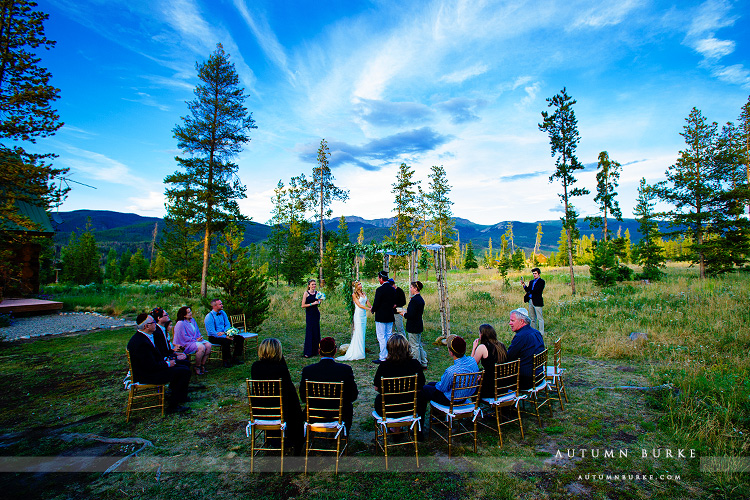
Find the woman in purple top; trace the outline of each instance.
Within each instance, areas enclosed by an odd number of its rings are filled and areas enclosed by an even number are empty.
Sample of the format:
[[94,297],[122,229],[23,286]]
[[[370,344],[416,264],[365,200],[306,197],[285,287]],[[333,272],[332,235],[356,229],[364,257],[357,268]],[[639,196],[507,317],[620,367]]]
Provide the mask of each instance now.
[[177,322],[174,328],[174,332],[173,343],[184,346],[184,352],[187,354],[195,353],[196,356],[195,369],[196,374],[205,374],[206,370],[205,365],[209,357],[211,350],[211,345],[209,341],[202,338],[197,322],[193,318],[191,308],[184,306],[178,310],[177,317]]

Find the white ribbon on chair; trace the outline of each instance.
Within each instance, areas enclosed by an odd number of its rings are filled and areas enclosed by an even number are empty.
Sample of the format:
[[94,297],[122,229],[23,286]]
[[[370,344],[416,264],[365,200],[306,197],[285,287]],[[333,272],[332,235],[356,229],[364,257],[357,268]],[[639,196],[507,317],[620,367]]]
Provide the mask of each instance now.
[[524,390],[523,392],[529,393],[537,393],[546,388],[549,384],[546,379],[536,387],[534,388]]
[[373,410],[372,415],[376,420],[376,424],[381,426],[386,427],[390,424],[394,423],[411,422],[410,429],[412,431],[416,423],[418,430],[421,431],[421,418],[418,416],[408,416],[396,418],[390,418],[384,419],[376,412],[378,411]]
[[518,395],[514,392],[510,392],[496,399],[494,398],[482,398],[482,401],[490,405],[499,405],[502,403],[507,402],[514,398],[515,401],[513,406],[517,407],[521,399],[525,399],[529,396],[525,395]]
[[131,371],[129,370],[123,380],[123,382],[125,390],[129,390],[130,388],[133,384],[132,380]]
[[286,422],[282,422],[279,420],[263,420],[257,419],[253,421],[248,421],[246,428],[246,436],[249,437],[252,430],[252,426],[257,425],[280,425],[280,429],[283,435],[286,427]]
[[436,408],[442,412],[446,415],[446,419],[452,427],[452,422],[453,418],[461,414],[467,413],[471,411],[473,415],[472,421],[476,421],[478,416],[483,416],[482,408],[477,407],[475,408],[473,404],[467,404],[459,406],[454,406],[454,412],[451,414],[449,406],[441,405],[433,401],[431,405]]
[[336,428],[337,430],[335,437],[337,440],[343,429],[344,438],[347,434],[345,424],[342,422],[320,422],[312,423],[304,422],[303,436],[306,436],[308,426],[312,428],[316,427],[331,428],[331,429]]

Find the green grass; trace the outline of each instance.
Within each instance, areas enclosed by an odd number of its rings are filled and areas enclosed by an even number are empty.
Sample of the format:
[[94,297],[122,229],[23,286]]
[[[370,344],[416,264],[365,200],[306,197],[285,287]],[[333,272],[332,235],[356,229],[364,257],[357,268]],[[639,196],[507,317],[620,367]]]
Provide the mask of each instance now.
[[[514,425],[503,426],[504,446],[500,449],[496,432],[481,427],[476,455],[468,438],[458,438],[452,465],[447,460],[447,447],[434,437],[419,445],[425,471],[385,473],[371,440],[375,431],[370,415],[375,394],[371,382],[376,367],[368,361],[351,363],[360,391],[350,443],[350,456],[364,461],[359,472],[261,474],[248,473],[249,444],[244,432],[247,416],[244,382],[254,356],[243,366],[223,370],[216,365],[201,382],[206,389],[191,391],[190,414],[163,419],[156,413],[136,414],[129,424],[124,422],[125,393],[120,382],[127,369],[123,351],[132,331],[127,329],[1,345],[0,373],[7,389],[0,394],[0,443],[4,456],[43,456],[90,453],[123,455],[122,449],[79,438],[65,441],[69,432],[120,438],[138,436],[155,444],[138,455],[145,459],[157,459],[161,465],[143,465],[134,472],[109,474],[1,474],[0,479],[7,497],[33,496],[48,498],[232,498],[240,496],[263,498],[566,498],[580,486],[591,498],[740,498],[750,496],[747,475],[702,473],[699,459],[641,458],[641,450],[692,448],[701,456],[747,456],[750,407],[748,374],[750,277],[730,276],[698,282],[694,268],[670,267],[664,283],[629,283],[605,291],[593,287],[584,268],[577,270],[577,296],[571,296],[565,269],[544,269],[546,340],[563,336],[563,362],[570,401],[563,412],[555,405],[552,419],[546,413],[541,429],[533,418],[524,418],[525,440]],[[509,288],[495,271],[449,274],[452,331],[474,338],[481,323],[493,324],[507,346],[513,336],[506,325],[508,311],[523,304],[518,273],[511,273]],[[201,310],[197,298],[182,298],[174,288],[138,285],[108,288],[61,287],[44,291],[64,300],[67,310],[88,309],[129,316],[157,305],[173,309],[186,304]],[[271,287],[271,316],[263,325],[261,335],[280,338],[294,381],[308,361],[301,357],[305,314],[299,305],[303,288]],[[426,379],[435,381],[450,362],[444,348],[429,344],[440,332],[435,280],[425,280],[425,341],[431,364]],[[322,307],[321,334],[334,336],[341,344],[349,342],[351,325],[343,301],[330,292]],[[632,474],[679,475],[681,480],[606,481],[591,474]],[[594,389],[598,387],[658,385],[671,382],[673,390],[650,392]],[[610,458],[582,456],[580,450],[628,450],[628,456]],[[365,343],[372,359],[378,350],[371,318]],[[633,331],[646,332],[649,339],[633,344],[627,337]],[[203,472],[175,472],[174,463],[197,466]],[[365,283],[365,292],[372,297],[377,284]],[[226,472],[213,472],[216,462],[227,465]]]

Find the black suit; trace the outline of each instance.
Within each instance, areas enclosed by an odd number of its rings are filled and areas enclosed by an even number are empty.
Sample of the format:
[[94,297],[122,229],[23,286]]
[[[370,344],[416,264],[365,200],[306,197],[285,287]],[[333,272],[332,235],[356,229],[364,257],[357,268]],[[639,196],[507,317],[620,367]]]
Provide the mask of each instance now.
[[[524,299],[524,303],[529,302],[529,299],[531,299],[534,305],[538,307],[543,307],[544,305],[543,298],[542,294],[545,286],[545,281],[540,277],[535,281],[535,284],[533,280],[527,285],[522,286],[526,292]],[[533,283],[533,290],[532,287],[532,282]]]
[[383,323],[393,323],[394,319],[394,307],[396,303],[396,292],[391,283],[387,281],[377,288],[373,302],[370,310],[375,314],[375,321]]
[[540,277],[524,286],[526,293],[524,297],[524,302],[529,302],[529,316],[532,322],[541,333],[544,334],[544,325],[543,312],[542,308],[544,304],[542,295],[545,285],[544,280]]
[[155,331],[153,336],[154,340],[154,345],[162,356],[164,358],[174,359],[178,365],[182,365],[190,367],[190,362],[187,357],[181,360],[177,358],[177,354],[170,346],[166,338],[166,333],[161,326],[157,322]]
[[323,358],[317,363],[307,366],[302,369],[299,393],[301,401],[306,401],[306,381],[335,382],[344,382],[343,389],[343,399],[342,418],[344,422],[348,433],[351,427],[353,419],[353,402],[358,398],[358,389],[354,377],[352,369],[349,365],[335,362],[332,358]]
[[411,298],[404,316],[407,320],[405,331],[409,333],[421,334],[424,329],[422,316],[424,311],[425,304],[424,300],[420,294],[416,294]]
[[170,400],[170,405],[175,406],[187,400],[187,389],[190,378],[190,369],[181,365],[169,367],[159,352],[146,335],[137,331],[131,338],[127,346],[130,356],[133,373],[132,374],[132,381],[148,384],[170,384],[171,393]]

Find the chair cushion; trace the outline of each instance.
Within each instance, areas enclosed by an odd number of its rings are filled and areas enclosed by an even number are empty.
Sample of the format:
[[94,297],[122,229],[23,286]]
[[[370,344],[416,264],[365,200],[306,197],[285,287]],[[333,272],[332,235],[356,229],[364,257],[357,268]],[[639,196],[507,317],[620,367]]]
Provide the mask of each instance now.
[[517,397],[515,392],[510,392],[504,395],[503,395],[498,398],[482,398],[482,402],[483,401],[491,405],[499,404],[507,402],[514,401]]
[[259,335],[256,333],[251,333],[241,332],[237,335],[239,335],[246,339],[257,337]]
[[559,368],[558,372],[555,372],[555,367],[553,366],[547,366],[546,375],[547,377],[558,376],[567,371],[563,368]]
[[[453,415],[468,413],[472,413],[475,408],[475,404],[464,404],[462,405],[455,405],[453,408]],[[431,401],[431,406],[436,409],[446,414],[450,414],[450,407],[445,405],[440,404],[433,401]]]
[[372,410],[372,415],[376,420],[378,425],[385,424],[401,423],[408,422],[412,422],[421,418],[419,416],[415,417],[410,415],[402,417],[396,418],[390,418],[384,419],[380,416],[376,410]]

